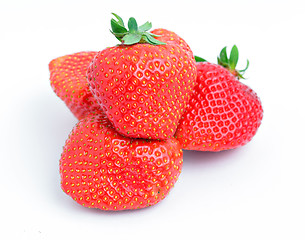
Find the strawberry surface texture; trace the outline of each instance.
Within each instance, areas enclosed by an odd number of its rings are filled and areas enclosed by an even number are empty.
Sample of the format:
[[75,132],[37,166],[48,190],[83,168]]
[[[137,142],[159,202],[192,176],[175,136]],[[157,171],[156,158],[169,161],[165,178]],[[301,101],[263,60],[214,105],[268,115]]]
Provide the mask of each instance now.
[[151,33],[158,35],[159,36],[155,38],[158,40],[169,44],[176,44],[178,45],[186,51],[191,57],[191,58],[193,57],[193,53],[190,47],[183,38],[182,38],[174,32],[162,28],[158,28],[151,31]]
[[92,114],[80,120],[73,129],[66,142],[60,161],[60,166],[61,184],[63,191],[69,195],[78,203],[86,207],[97,208],[104,210],[118,210],[137,209],[147,207],[155,204],[165,198],[177,180],[180,173],[183,162],[183,155],[181,147],[178,141],[174,138],[163,140],[136,139],[125,137],[116,132],[109,121],[103,113],[99,114]]
[[186,107],[195,84],[196,78],[196,69],[194,57],[190,54],[190,50],[184,40],[174,33],[164,29],[156,30],[156,33],[164,33],[164,37],[153,32],[146,32],[152,28],[151,22],[147,22],[139,26],[133,17],[129,18],[128,23],[128,29],[126,28],[122,18],[113,13],[116,19],[111,19],[111,32],[122,44],[113,47],[107,48],[97,54],[88,69],[87,79],[89,83],[89,87],[92,93],[95,97],[110,121],[119,133],[128,137],[152,139],[168,139],[172,137],[177,129],[178,123]]
[[148,44],[137,44],[130,46],[126,46],[122,45],[108,48],[98,53],[89,67],[88,72],[88,79],[91,92],[94,95],[109,119],[120,133],[126,136],[139,138],[166,139],[172,137],[176,130],[179,121],[186,107],[195,84],[196,76],[196,69],[195,62],[179,45],[173,44],[169,44],[157,46]]
[[97,53],[97,52],[92,51],[90,52],[80,52],[56,58],[49,63],[50,79],[51,85],[54,91],[59,98],[64,101],[67,106],[76,118],[80,119],[92,112],[99,111],[101,108],[92,94],[89,89],[88,84],[86,79],[86,75],[89,64]]
[[199,62],[197,65],[197,84],[194,90],[194,94],[188,105],[188,107],[181,120],[175,136],[179,141],[184,149],[206,151],[218,151],[236,148],[246,144],[252,139],[260,125],[263,115],[263,111],[261,102],[256,93],[249,87],[239,81],[237,77],[233,75],[230,71],[220,65],[207,62]]

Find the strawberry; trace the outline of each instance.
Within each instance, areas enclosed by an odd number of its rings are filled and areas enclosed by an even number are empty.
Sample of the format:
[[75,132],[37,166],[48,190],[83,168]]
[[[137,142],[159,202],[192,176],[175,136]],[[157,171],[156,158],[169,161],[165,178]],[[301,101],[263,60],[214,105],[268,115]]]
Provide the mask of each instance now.
[[[263,110],[260,100],[255,92],[249,87],[239,81],[239,78],[243,78],[241,74],[247,69],[239,71],[235,70],[238,59],[238,50],[236,46],[233,46],[229,60],[226,53],[226,47],[222,50],[217,64],[206,62],[197,62],[197,84],[194,90],[194,95],[190,101],[186,111],[182,117],[175,136],[179,141],[184,149],[206,151],[218,151],[236,148],[249,142],[255,134],[261,123],[263,115]],[[199,61],[200,57],[195,59]]]
[[148,22],[138,27],[137,23],[134,18],[130,18],[128,23],[129,31],[125,28],[123,21],[119,16],[115,15],[118,20],[112,19],[111,24],[113,33],[123,44],[100,51],[89,66],[87,77],[90,89],[105,113],[118,132],[129,137],[155,139],[166,139],[170,138],[174,135],[179,121],[186,107],[195,84],[196,76],[196,68],[194,58],[189,56],[187,52],[176,43],[164,43],[156,39],[156,35],[151,33],[145,32],[151,28],[151,23]]
[[51,85],[54,91],[59,98],[63,100],[74,115],[79,119],[80,119],[87,115],[88,113],[96,111],[101,110],[101,108],[89,90],[88,84],[86,78],[87,69],[89,64],[97,53],[98,52],[81,52],[73,54],[60,57],[53,60],[49,63],[50,77]]
[[73,129],[66,141],[60,161],[61,186],[64,192],[70,196],[78,203],[86,207],[97,208],[104,210],[121,210],[142,208],[153,205],[165,198],[175,183],[181,171],[183,154],[179,142],[174,138],[163,140],[133,139],[118,134],[104,114],[91,114],[80,120]]

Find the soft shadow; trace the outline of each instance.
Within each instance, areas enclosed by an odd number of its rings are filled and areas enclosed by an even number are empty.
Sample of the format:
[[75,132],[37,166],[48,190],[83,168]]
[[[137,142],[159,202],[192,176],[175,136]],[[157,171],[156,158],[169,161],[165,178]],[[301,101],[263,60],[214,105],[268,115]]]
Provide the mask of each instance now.
[[83,214],[93,216],[101,216],[99,215],[108,216],[133,216],[136,214],[141,215],[147,212],[153,211],[153,209],[160,207],[160,209],[162,209],[162,205],[165,200],[165,199],[162,200],[158,203],[154,205],[148,207],[137,209],[131,209],[115,211],[113,210],[103,210],[96,208],[92,208],[84,207],[75,201],[69,196],[64,193],[62,194],[65,194],[65,199],[62,199],[60,204],[60,208],[65,209],[69,209],[68,213],[69,212],[72,212],[77,213],[81,215]]
[[102,214],[106,216],[123,216],[133,214],[138,214],[142,215],[144,213],[148,211],[150,211],[158,205],[162,203],[159,203],[155,205],[139,209],[131,209],[116,211],[108,211],[95,208],[87,208],[80,205],[75,202],[78,206],[76,207],[78,208],[77,210],[87,214],[100,215]]
[[77,121],[75,117],[71,114],[66,106],[57,97],[50,88],[50,93],[48,94],[37,92],[30,94],[24,101],[20,103],[21,107],[19,118],[22,119],[20,126],[22,133],[19,140],[24,147],[22,166],[27,173],[27,177],[32,184],[32,187],[36,194],[41,193],[39,197],[56,202],[62,198],[62,190],[60,189],[59,164],[60,155],[64,144],[70,132]]

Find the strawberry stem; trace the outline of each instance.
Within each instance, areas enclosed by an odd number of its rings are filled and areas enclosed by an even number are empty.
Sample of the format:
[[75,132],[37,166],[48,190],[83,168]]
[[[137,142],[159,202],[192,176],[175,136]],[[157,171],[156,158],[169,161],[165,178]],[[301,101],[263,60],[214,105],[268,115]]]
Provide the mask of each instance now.
[[147,22],[142,25],[138,26],[137,22],[134,17],[129,18],[128,23],[128,31],[124,24],[124,22],[121,17],[114,13],[111,13],[117,18],[115,19],[111,18],[111,32],[122,44],[127,45],[131,45],[139,43],[148,43],[154,45],[162,45],[167,44],[154,38],[155,37],[160,36],[148,32],[146,32],[152,28],[152,24],[149,22]]

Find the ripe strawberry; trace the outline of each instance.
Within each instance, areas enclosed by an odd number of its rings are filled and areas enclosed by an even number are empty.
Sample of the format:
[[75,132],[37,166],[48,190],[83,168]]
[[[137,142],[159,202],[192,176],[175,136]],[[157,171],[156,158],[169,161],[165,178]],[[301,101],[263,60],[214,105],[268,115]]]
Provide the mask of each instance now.
[[194,58],[189,56],[187,52],[177,44],[163,43],[154,38],[156,35],[146,32],[152,26],[148,22],[138,27],[134,18],[130,18],[128,23],[129,31],[127,31],[121,18],[115,15],[119,21],[111,20],[113,34],[124,43],[120,45],[106,49],[98,53],[89,67],[87,75],[90,89],[103,109],[109,119],[120,133],[129,137],[156,139],[167,139],[173,136],[176,130],[179,121],[186,107],[195,84],[196,76],[196,68]]
[[77,202],[86,207],[98,208],[104,210],[116,210],[135,209],[142,208],[153,205],[165,198],[175,183],[181,171],[183,154],[179,142],[174,138],[160,141],[158,140],[136,139],[124,137],[117,133],[108,120],[104,115],[96,115],[92,114],[80,120],[73,129],[66,142],[60,161],[60,166],[61,184],[63,191],[69,195]]
[[159,28],[160,29],[155,29],[150,32],[156,35],[160,35],[158,37],[154,37],[158,40],[169,44],[177,44],[192,56],[193,56],[193,53],[191,49],[184,39],[183,39],[175,33],[171,31],[165,29]]
[[88,113],[96,111],[101,110],[101,108],[94,98],[89,90],[88,84],[86,78],[87,69],[89,64],[97,53],[98,52],[80,52],[77,53],[60,57],[53,60],[49,63],[50,77],[51,85],[54,91],[59,98],[63,100],[74,115],[79,119],[80,119],[87,115]]
[[[219,65],[206,62],[201,62],[197,63],[197,84],[194,90],[195,93],[189,103],[188,107],[181,120],[175,136],[179,141],[184,149],[207,151],[218,151],[235,148],[244,145],[252,139],[261,123],[263,115],[263,111],[260,100],[254,91],[249,87],[237,80],[242,77],[241,73],[247,69],[240,71],[234,70],[238,60],[238,51],[236,46],[233,46],[229,60],[227,57],[226,48],[223,49],[218,60]],[[229,69],[224,68],[221,64],[229,68]]]

